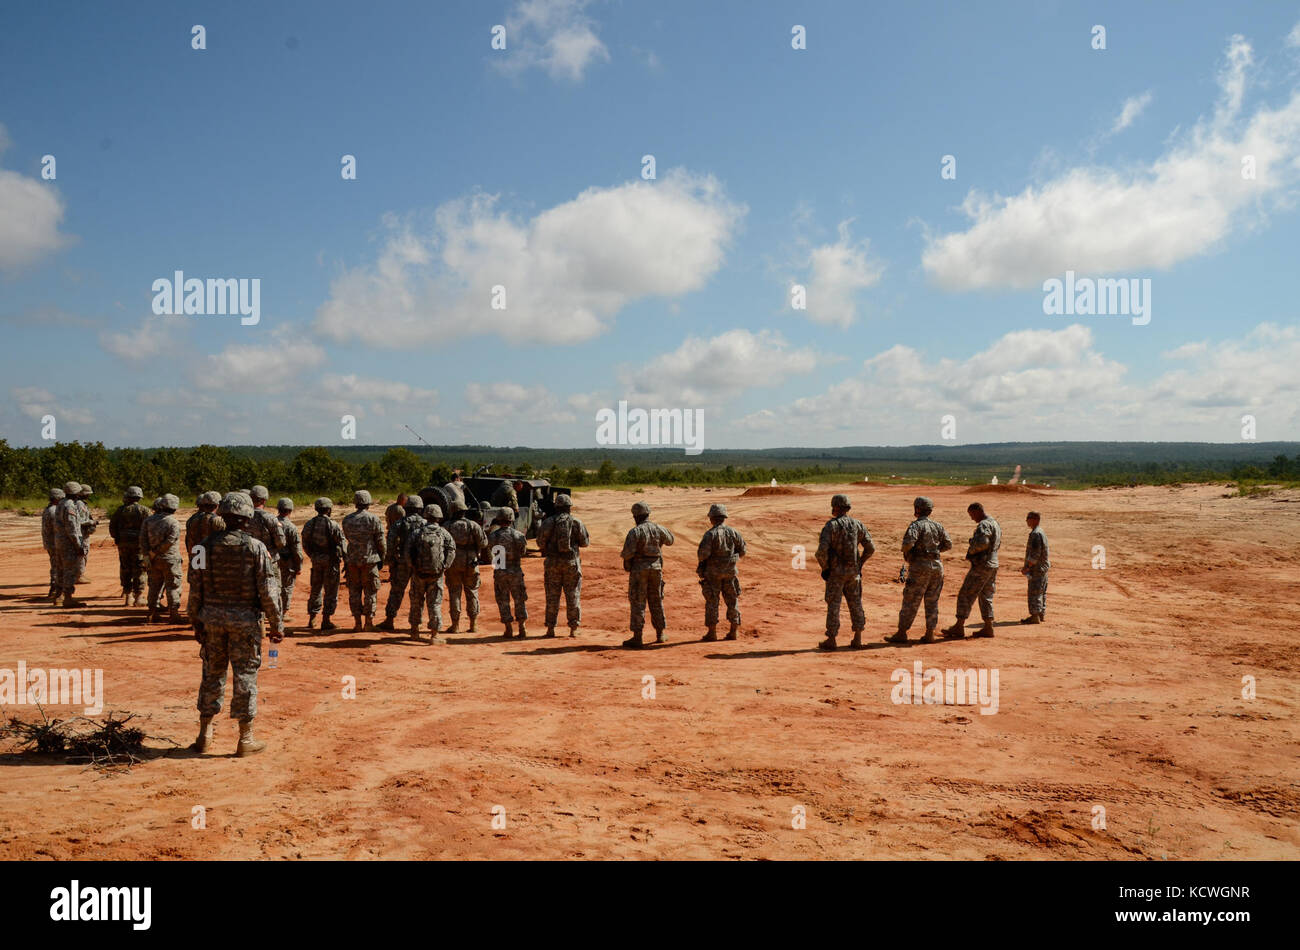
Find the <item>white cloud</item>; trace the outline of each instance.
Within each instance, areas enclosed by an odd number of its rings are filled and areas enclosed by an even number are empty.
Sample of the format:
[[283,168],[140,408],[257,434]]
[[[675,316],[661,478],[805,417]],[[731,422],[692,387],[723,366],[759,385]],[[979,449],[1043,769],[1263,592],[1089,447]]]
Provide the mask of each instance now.
[[[677,297],[701,288],[723,262],[724,249],[745,209],[729,202],[717,180],[676,170],[656,182],[637,181],[609,188],[593,188],[522,223],[497,209],[496,196],[481,196],[449,203],[436,210],[433,234],[421,235],[391,217],[386,220],[390,233],[375,265],[349,270],[331,284],[331,298],[317,311],[316,328],[333,339],[400,347],[473,335],[494,334],[513,342],[578,342],[606,331],[619,311],[633,301],[653,297]],[[505,288],[506,309],[491,309],[494,286]]]
[[[925,270],[938,285],[951,290],[1035,287],[1070,268],[1090,275],[1165,268],[1210,251],[1230,234],[1262,220],[1268,209],[1264,201],[1284,202],[1300,177],[1300,89],[1293,89],[1288,100],[1276,109],[1262,106],[1246,119],[1240,115],[1247,75],[1253,56],[1249,43],[1235,35],[1227,47],[1225,64],[1218,77],[1220,96],[1211,116],[1202,119],[1152,164],[1131,168],[1081,167],[1008,198],[971,191],[961,207],[973,223],[968,230],[931,237],[921,259]],[[1255,156],[1257,179],[1245,180],[1241,176],[1242,156]]]
[[271,340],[255,343],[230,344],[217,353],[208,355],[201,367],[193,376],[193,383],[203,389],[219,390],[232,396],[280,393],[290,388],[304,370],[322,365],[326,358],[324,350],[312,342],[296,342],[289,351],[282,343],[292,338],[291,330],[287,328],[272,334]]
[[10,391],[12,400],[20,412],[28,418],[39,422],[45,414],[50,414],[55,417],[56,423],[68,422],[77,425],[89,426],[95,423],[94,415],[87,409],[67,406],[60,403],[53,393],[40,387],[12,387]]
[[104,330],[99,333],[99,343],[105,352],[129,364],[140,364],[165,355],[174,355],[180,344],[178,335],[186,318],[182,316],[147,314],[140,322],[136,328],[123,331]]
[[583,12],[591,0],[519,0],[507,15],[505,24],[507,49],[496,53],[496,63],[506,72],[517,73],[533,68],[541,68],[553,79],[581,80],[587,68],[597,62],[608,62],[610,58],[608,49],[596,34],[594,21]]
[[628,391],[625,398],[638,405],[655,406],[706,404],[730,398],[752,388],[778,385],[789,377],[810,372],[824,361],[813,349],[795,349],[779,334],[766,330],[756,333],[743,329],[735,329],[711,338],[689,337],[675,350],[620,373],[620,379]]
[[1120,114],[1115,119],[1111,129],[1111,134],[1115,134],[1127,128],[1140,116],[1152,99],[1152,94],[1148,91],[1138,96],[1130,97],[1124,101]]
[[1285,45],[1294,48],[1300,48],[1300,22],[1297,22],[1286,38]]
[[[65,212],[64,204],[53,184],[0,168],[0,272],[14,275],[43,257],[65,246],[70,240],[58,230]],[[0,154],[9,146],[7,130],[0,124]]]
[[805,264],[808,273],[806,309],[805,314],[816,323],[847,327],[855,321],[857,313],[856,296],[858,292],[875,285],[880,279],[882,267],[870,257],[868,240],[854,242],[850,233],[851,221],[845,220],[838,225],[838,241],[810,248]]
[[574,424],[577,420],[576,415],[562,406],[559,399],[544,386],[527,386],[512,382],[495,382],[490,384],[470,383],[465,386],[466,410],[457,421],[464,425],[489,427],[508,426],[517,433],[520,427],[534,425]]

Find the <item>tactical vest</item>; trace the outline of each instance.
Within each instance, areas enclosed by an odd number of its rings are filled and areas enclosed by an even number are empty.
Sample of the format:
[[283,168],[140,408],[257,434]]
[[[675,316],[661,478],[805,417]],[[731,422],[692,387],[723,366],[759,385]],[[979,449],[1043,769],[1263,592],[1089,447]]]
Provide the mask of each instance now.
[[252,611],[256,613],[261,611],[261,600],[258,587],[257,568],[259,556],[251,536],[241,531],[228,531],[212,535],[206,542],[207,560],[204,581],[204,608]]

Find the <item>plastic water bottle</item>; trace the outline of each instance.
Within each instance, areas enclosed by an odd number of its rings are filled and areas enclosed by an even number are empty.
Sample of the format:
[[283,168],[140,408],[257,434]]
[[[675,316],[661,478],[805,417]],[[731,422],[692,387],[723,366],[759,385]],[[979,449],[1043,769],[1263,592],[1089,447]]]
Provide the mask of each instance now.
[[271,646],[268,653],[269,663],[269,669],[275,669],[278,667],[278,658],[279,652],[277,646]]

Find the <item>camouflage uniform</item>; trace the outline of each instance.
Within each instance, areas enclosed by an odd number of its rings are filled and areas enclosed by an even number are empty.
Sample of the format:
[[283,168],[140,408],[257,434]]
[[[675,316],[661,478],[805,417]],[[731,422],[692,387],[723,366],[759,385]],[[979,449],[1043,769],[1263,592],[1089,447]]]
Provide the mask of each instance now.
[[160,596],[165,589],[167,605],[175,617],[179,607],[182,572],[181,527],[173,515],[179,502],[173,495],[165,495],[156,502],[156,511],[143,524],[140,535],[140,555],[145,563],[148,577],[147,602],[151,615],[161,607]]
[[[861,571],[864,562],[874,554],[874,545],[865,525],[845,512],[828,520],[820,533],[816,559],[822,570],[825,587],[824,599],[827,605],[826,626],[828,646],[832,646],[839,630],[841,600],[846,601],[850,615],[855,645],[860,643],[860,634],[865,629],[866,621],[862,601]],[[832,500],[833,507],[849,507],[846,496],[836,495]]]
[[[572,633],[579,627],[581,618],[581,567],[580,548],[588,546],[590,542],[588,533],[581,521],[573,517],[566,507],[544,519],[539,527],[537,538],[539,549],[544,556],[545,620],[548,636],[554,636],[553,629],[557,622],[560,596],[563,591],[566,605],[566,619]],[[563,550],[566,539],[568,550]]]
[[[413,632],[418,631],[426,604],[429,616],[429,628],[435,641],[442,628],[441,608],[443,596],[442,582],[446,569],[454,562],[457,552],[456,543],[451,534],[435,521],[441,518],[440,507],[431,504],[429,512],[430,517],[408,540],[408,559],[413,565],[411,580],[408,621]],[[421,573],[413,568],[417,559],[415,552],[417,545],[440,546],[443,571],[433,573]]]
[[978,599],[981,618],[988,624],[994,620],[993,601],[995,590],[1001,534],[1000,525],[991,517],[986,515],[976,526],[970,540],[966,558],[971,564],[957,596],[956,617],[958,622],[964,621],[970,614],[973,602]]
[[1035,527],[1030,531],[1027,542],[1024,565],[1024,569],[1028,571],[1028,603],[1030,615],[1045,616],[1045,605],[1050,565],[1048,543],[1041,527]]
[[497,508],[509,508],[517,515],[519,511],[519,503],[517,493],[512,482],[506,481],[501,483],[493,493],[490,499],[490,505]]
[[291,499],[280,499],[277,508],[279,512],[277,520],[281,527],[285,540],[285,545],[278,553],[278,568],[281,590],[281,617],[287,617],[297,576],[301,573],[303,565],[303,553],[299,531],[290,519],[288,514],[294,509]]
[[313,618],[323,610],[324,622],[328,623],[336,610],[340,577],[340,562],[346,557],[347,545],[341,527],[329,517],[332,507],[328,499],[321,498],[316,501],[317,515],[304,525],[301,534],[302,551],[311,561],[309,602],[308,607],[309,618]]
[[221,501],[221,495],[214,491],[206,491],[197,498],[199,509],[187,519],[185,526],[184,541],[187,566],[187,577],[192,568],[190,564],[193,548],[215,532],[225,530],[225,522],[216,512],[216,507]]
[[[669,530],[650,521],[642,520],[627,532],[621,554],[624,567],[629,573],[628,597],[630,609],[630,628],[633,634],[633,641],[639,641],[643,630],[646,609],[648,604],[652,624],[658,635],[658,639],[662,641],[666,624],[663,607],[663,564],[660,547],[674,544],[674,537]],[[635,514],[648,520],[650,508],[639,501],[633,508]]]
[[[57,515],[57,529],[55,535],[55,546],[60,588],[66,603],[70,603],[85,566],[88,549],[88,542],[82,531],[83,518],[82,509],[75,496],[80,487],[76,482],[64,487],[68,495],[59,504]],[[72,492],[68,491],[69,486],[77,486]]]
[[929,518],[928,511],[910,524],[904,535],[902,543],[902,556],[908,566],[897,630],[904,638],[923,602],[927,633],[931,634],[937,629],[939,621],[938,603],[944,581],[944,571],[940,554],[951,549],[952,542],[943,526]]
[[[527,596],[524,573],[521,564],[521,558],[526,554],[526,536],[506,523],[491,532],[488,540],[494,569],[493,577],[494,591],[502,623],[508,627],[516,620],[520,621],[521,631],[528,616],[526,605]],[[512,597],[515,605],[512,613]]]
[[138,489],[129,489],[122,505],[114,512],[109,522],[110,537],[116,542],[119,561],[119,578],[123,593],[137,596],[144,591],[144,567],[140,553],[140,537],[143,524],[151,515],[148,509],[137,501],[141,496]]
[[42,513],[42,541],[49,560],[49,570],[50,584],[47,597],[52,600],[57,596],[61,588],[59,565],[56,544],[58,525],[59,504],[65,497],[65,492],[61,489],[51,489],[49,495],[50,502]]
[[385,508],[384,519],[386,530],[391,530],[392,526],[406,516],[406,509],[396,501]]
[[413,534],[427,523],[419,511],[424,506],[419,496],[413,496],[408,502],[405,516],[389,526],[386,539],[386,558],[389,569],[389,580],[390,590],[385,609],[385,627],[392,630],[392,622],[397,615],[411,578],[411,566],[408,556],[408,543]]
[[255,505],[252,518],[245,529],[248,534],[264,544],[271,556],[273,569],[278,577],[279,563],[287,543],[283,527],[279,519],[264,507],[257,507],[257,503],[265,501],[265,489],[258,493],[259,486],[254,486],[253,497]]
[[[342,519],[342,531],[347,542],[346,559],[346,578],[349,594],[349,606],[353,617],[359,621],[363,615],[368,624],[373,621],[380,584],[380,565],[385,558],[386,550],[383,521],[363,506]],[[365,496],[365,506],[369,504],[369,492],[357,492],[358,496]]]
[[[480,610],[478,594],[480,583],[478,568],[479,562],[488,550],[487,538],[482,526],[464,517],[455,517],[443,526],[453,538],[457,548],[454,561],[445,573],[453,632],[457,630],[461,613],[461,593],[464,592],[465,610],[469,617],[471,630],[476,629],[476,618]],[[459,502],[452,502],[453,512],[464,511]]]
[[728,635],[731,640],[741,621],[741,615],[738,606],[740,591],[737,568],[738,560],[746,554],[746,546],[741,533],[722,522],[726,517],[726,508],[720,504],[710,508],[710,519],[718,519],[704,535],[697,549],[698,566],[697,570],[705,602],[705,624],[711,634],[718,623],[719,598],[726,602],[726,618],[732,626],[733,633]]

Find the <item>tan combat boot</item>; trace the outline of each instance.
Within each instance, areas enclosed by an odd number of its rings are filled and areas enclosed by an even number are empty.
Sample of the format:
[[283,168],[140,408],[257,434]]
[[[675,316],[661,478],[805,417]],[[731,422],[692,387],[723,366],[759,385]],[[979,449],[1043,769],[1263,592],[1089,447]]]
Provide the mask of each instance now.
[[506,639],[513,639],[513,627],[511,623],[506,623],[503,636]]
[[731,641],[737,640],[740,626],[739,623],[732,623],[728,632],[725,637],[726,640]]
[[862,631],[857,629],[854,633],[850,646],[853,648],[860,648],[863,646],[862,637]]
[[995,636],[994,632],[993,621],[991,619],[983,621],[981,628],[972,634],[972,638],[991,638]]
[[518,639],[526,639],[527,635],[525,624],[521,621],[519,624]]
[[[661,644],[666,643],[666,633],[664,629],[658,629],[656,632],[656,643]],[[571,636],[575,634],[571,634]]]
[[373,628],[380,631],[395,632],[394,618],[390,617],[386,617],[384,620]]
[[375,628],[373,616],[365,614],[363,630],[366,632],[374,632]]
[[316,630],[316,614],[309,614],[308,630]]
[[644,646],[642,632],[634,632],[630,638],[622,643],[622,646],[626,648],[639,649]]
[[170,608],[169,615],[169,622],[175,625],[187,625],[187,623],[180,613],[178,607],[174,606]]
[[472,633],[476,632],[476,615],[471,615],[469,618],[469,624],[466,632]]
[[240,736],[236,752],[237,757],[244,757],[262,751],[266,748],[266,742],[255,739],[253,731],[253,718],[241,718],[240,723]]
[[918,641],[922,643],[934,643],[938,641],[938,637],[936,637],[936,632],[934,628],[927,628],[922,636]]
[[131,594],[124,591],[123,596],[123,606],[130,606]]
[[569,627],[570,632],[569,634],[570,638],[574,638],[578,637],[578,625],[573,625]]
[[964,628],[964,618],[955,620],[954,624],[948,628],[944,628],[942,632],[944,639],[962,639],[966,636]]
[[836,635],[828,633],[825,639],[818,644],[818,649],[827,652],[834,652],[837,648]]
[[900,629],[892,635],[889,635],[884,638],[885,642],[894,643],[904,643],[908,642],[908,637],[906,631]]
[[441,645],[447,642],[444,638],[440,636],[440,632],[439,628],[432,628],[430,631],[429,645]]
[[198,735],[192,746],[192,750],[198,753],[206,753],[209,749],[213,741],[213,716],[207,715],[200,717],[199,731]]
[[707,627],[707,633],[701,638],[701,642],[713,642],[717,641],[716,625],[711,625]]
[[446,631],[448,635],[457,634],[459,631],[459,617],[454,618],[450,627]]
[[354,615],[354,623],[353,632],[361,632],[363,629],[363,621],[360,615]]
[[336,625],[331,620],[331,615],[326,614],[323,619],[321,627],[321,631],[331,631],[337,629]]
[[63,596],[62,607],[67,608],[79,608],[87,606],[83,601],[74,600],[72,593],[68,593]]
[[1025,618],[1020,621],[1021,624],[1038,624],[1043,622],[1043,615],[1034,613],[1031,613],[1030,617]]

